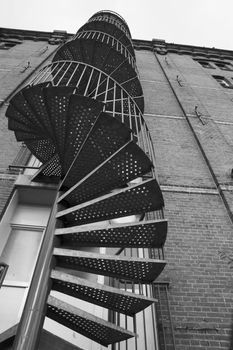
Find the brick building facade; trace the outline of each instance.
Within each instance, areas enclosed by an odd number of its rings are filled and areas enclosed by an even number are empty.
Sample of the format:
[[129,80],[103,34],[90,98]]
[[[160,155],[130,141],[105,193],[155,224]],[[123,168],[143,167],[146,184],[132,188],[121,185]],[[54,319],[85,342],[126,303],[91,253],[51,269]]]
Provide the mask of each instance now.
[[[232,177],[233,159],[233,123],[232,119],[233,105],[233,52],[219,49],[213,49],[166,43],[165,41],[153,39],[152,41],[133,40],[136,60],[145,99],[144,117],[150,132],[154,147],[156,162],[156,171],[165,202],[165,215],[168,220],[168,232],[165,248],[166,267],[156,280],[156,286],[162,288],[166,286],[166,306],[160,301],[157,319],[157,326],[160,349],[193,350],[212,350],[229,349],[232,324],[233,281],[232,277],[233,255],[232,221],[233,217],[233,181]],[[30,156],[20,144],[16,142],[13,133],[8,130],[5,114],[11,96],[30,80],[34,73],[50,62],[59,45],[72,36],[60,31],[49,33],[15,30],[1,28],[0,33],[1,42],[0,51],[0,75],[1,79],[0,94],[0,148],[0,203],[3,219],[11,199],[15,186],[27,188],[31,185],[24,179],[20,184],[19,175],[27,164]],[[0,338],[5,349],[10,349],[14,329]]]

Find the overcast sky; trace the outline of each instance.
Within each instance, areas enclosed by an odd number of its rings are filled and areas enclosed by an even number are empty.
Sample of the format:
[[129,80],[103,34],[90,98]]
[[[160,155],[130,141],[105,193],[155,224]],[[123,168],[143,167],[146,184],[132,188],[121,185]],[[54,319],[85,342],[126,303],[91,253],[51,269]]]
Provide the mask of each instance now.
[[151,40],[152,38],[163,39],[167,42],[219,48],[233,50],[233,0],[3,0],[0,0],[1,7],[0,18],[0,27],[46,31],[61,30],[65,30],[70,33],[75,33],[79,27],[85,23],[91,15],[98,11],[106,9],[118,12],[128,22],[133,39],[140,39]]

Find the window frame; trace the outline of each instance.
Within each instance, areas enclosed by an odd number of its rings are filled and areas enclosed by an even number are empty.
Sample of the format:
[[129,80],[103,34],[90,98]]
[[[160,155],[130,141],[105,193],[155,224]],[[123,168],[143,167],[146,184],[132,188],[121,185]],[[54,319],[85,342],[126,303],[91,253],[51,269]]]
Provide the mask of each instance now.
[[229,89],[233,89],[233,85],[230,80],[223,76],[216,75],[212,75],[212,76],[216,81],[217,82],[223,87]]

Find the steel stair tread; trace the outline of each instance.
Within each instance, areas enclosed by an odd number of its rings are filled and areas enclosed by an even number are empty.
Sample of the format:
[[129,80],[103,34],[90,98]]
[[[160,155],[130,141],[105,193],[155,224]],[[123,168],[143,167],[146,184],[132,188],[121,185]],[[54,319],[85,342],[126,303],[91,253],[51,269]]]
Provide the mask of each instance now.
[[[21,124],[20,130],[27,132],[37,133],[37,128],[36,130],[35,124],[31,123],[30,120],[27,119],[27,117],[16,109],[10,102],[10,103],[6,111],[6,116],[8,119],[8,126],[10,127],[11,124],[10,123],[14,122],[20,124]],[[12,130],[14,130],[14,128],[9,129]]]
[[46,133],[46,131],[43,125],[39,119],[37,117],[34,112],[31,108],[27,100],[24,95],[24,89],[14,95],[10,102],[14,107],[17,110],[24,116],[24,121],[26,118],[28,124],[33,128],[39,129],[40,131]]
[[29,88],[24,89],[24,94],[25,98],[37,117],[40,119],[41,124],[43,124],[45,130],[47,131],[51,138],[53,138],[53,130],[47,108],[47,105],[45,101],[44,90],[44,88],[46,88],[51,84],[45,83],[42,83],[32,86],[27,87]]
[[79,278],[69,274],[62,272],[58,270],[52,270],[51,277],[53,282],[52,285],[52,289],[71,296],[87,301],[114,311],[122,313],[127,315],[132,316],[141,311],[153,303],[157,301],[156,299],[147,297],[122,290],[101,284],[92,282],[85,279]]
[[55,148],[53,144],[50,139],[45,139],[43,140],[25,140],[25,142],[24,142],[29,149],[32,153],[34,155],[43,163],[47,162],[48,161],[53,157],[56,152]]
[[72,87],[62,86],[50,87],[43,89],[48,112],[53,130],[56,148],[58,152],[62,169],[62,174],[66,173],[76,154],[79,150],[88,134],[103,108],[103,104],[100,102],[84,96],[73,94],[74,90]]
[[132,140],[118,150],[85,177],[74,185],[59,198],[59,202],[64,199],[71,205],[76,205],[87,201],[109,192],[114,189],[126,186],[128,182],[149,172],[153,166],[150,160],[138,145],[137,146]]
[[70,100],[68,112],[69,116],[66,132],[66,137],[65,146],[66,156],[64,162],[62,163],[63,175],[67,172],[71,164],[94,126],[99,116],[103,109],[103,103],[98,101],[91,98],[85,97],[81,95],[71,95]]
[[67,226],[72,226],[75,224],[85,224],[98,221],[107,220],[130,215],[142,214],[150,211],[162,209],[164,204],[161,191],[156,179],[151,179],[132,186],[128,187],[118,191],[119,192],[105,195],[93,200],[59,211],[56,217],[62,219],[66,227]]
[[162,271],[165,266],[166,262],[162,260],[139,258],[115,256],[109,255],[86,252],[68,249],[54,248],[54,255],[56,259],[57,266],[65,268],[97,274],[107,276],[125,279],[140,283],[148,283],[153,282]]
[[59,155],[61,162],[63,161],[64,154],[66,130],[67,120],[69,116],[68,112],[70,97],[73,92],[73,87],[68,87],[59,86],[57,87],[48,87],[43,89],[44,98],[45,104],[46,102],[47,111],[53,131],[53,135],[55,146]]
[[40,168],[34,175],[31,180],[32,181],[39,182],[43,182],[47,183],[54,182],[58,183],[61,175],[61,169],[60,160],[58,154],[54,154],[47,162],[43,164]]
[[131,332],[104,320],[65,302],[61,301],[61,300],[49,295],[47,303],[47,317],[48,317],[65,326],[87,337],[104,346],[108,346],[108,345],[128,339],[135,336],[135,334]]
[[71,60],[69,61],[73,60],[73,58],[72,51],[71,53],[67,44],[69,42],[65,43],[60,47],[64,48],[62,50],[58,49],[54,56],[52,60],[54,62],[62,60]]
[[[16,136],[17,136],[17,141],[19,138],[24,140],[25,137],[25,140],[36,140],[43,139],[43,137],[44,136],[41,136],[36,133],[32,132],[33,131],[23,124],[20,123],[12,119],[8,119],[8,129],[14,131]],[[44,137],[45,139],[46,137],[46,136]]]
[[131,134],[131,130],[121,122],[107,114],[102,112],[96,122],[79,152],[71,167],[63,181],[63,187],[69,188],[75,184],[83,178],[94,169],[126,143],[126,142],[130,140]]
[[63,247],[72,247],[72,249],[77,249],[82,246],[89,247],[95,246],[96,247],[140,247],[161,248],[165,242],[167,234],[167,220],[152,220],[148,221],[142,221],[134,223],[124,224],[110,224],[105,222],[86,225],[75,226],[67,228],[59,228],[55,230],[55,234],[60,238]]

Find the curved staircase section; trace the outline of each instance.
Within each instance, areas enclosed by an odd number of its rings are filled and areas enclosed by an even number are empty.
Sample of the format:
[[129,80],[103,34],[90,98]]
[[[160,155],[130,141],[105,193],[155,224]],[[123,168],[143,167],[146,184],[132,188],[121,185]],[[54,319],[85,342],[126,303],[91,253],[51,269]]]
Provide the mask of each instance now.
[[[148,130],[142,115],[144,104],[141,85],[138,78],[134,52],[129,29],[124,20],[118,15],[109,11],[104,11],[94,15],[78,32],[71,40],[59,48],[52,63],[46,67],[26,86],[12,98],[6,113],[9,129],[14,131],[17,141],[23,141],[31,151],[42,163],[40,170],[34,177],[34,181],[59,182],[58,186],[57,215],[49,220],[57,220],[57,228],[50,235],[56,237],[57,244],[54,248],[51,258],[55,259],[55,266],[51,273],[52,290],[101,306],[110,310],[132,316],[149,306],[156,300],[152,297],[135,294],[88,280],[88,274],[100,275],[141,284],[153,282],[164,269],[165,261],[160,259],[130,256],[127,249],[145,249],[149,256],[155,256],[155,249],[162,249],[166,239],[167,222],[163,217],[163,197],[155,176],[153,148]],[[133,337],[134,333],[92,315],[56,298],[51,293],[47,302],[47,316],[73,330],[105,346]],[[120,248],[125,251],[125,255],[99,254],[102,248]],[[86,279],[79,276],[79,271],[84,272]]]

